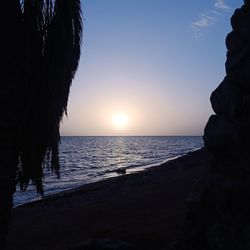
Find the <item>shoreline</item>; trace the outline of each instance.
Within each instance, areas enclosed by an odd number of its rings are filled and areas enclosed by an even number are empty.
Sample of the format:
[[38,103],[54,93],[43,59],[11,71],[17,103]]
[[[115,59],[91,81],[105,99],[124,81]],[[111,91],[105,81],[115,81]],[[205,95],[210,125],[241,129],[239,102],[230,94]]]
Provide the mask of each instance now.
[[[114,174],[99,180],[93,180],[93,182],[88,182],[83,184],[79,184],[78,186],[70,188],[54,193],[46,195],[46,190],[45,193],[45,199],[49,198],[50,199],[57,196],[61,197],[61,193],[63,195],[64,193],[73,192],[77,191],[78,189],[83,187],[87,185],[93,184],[107,180],[114,178],[118,178],[127,175],[135,174],[150,170],[151,168],[160,167],[166,164],[170,161],[172,161],[197,151],[202,150],[203,146],[202,148],[197,148],[181,155],[171,157],[158,163],[154,163],[138,167],[125,167],[126,173],[124,174],[120,174],[118,173],[114,170],[109,173],[106,173],[104,176],[108,174]],[[42,198],[36,197],[38,198],[33,198],[32,200],[14,205],[13,209],[14,208],[17,208],[23,206],[27,204],[36,202],[41,201],[44,199]],[[35,189],[34,192],[36,192]]]
[[101,239],[109,239],[123,241],[133,245],[140,249],[160,249],[168,247],[178,238],[186,212],[186,204],[185,200],[192,189],[193,185],[198,178],[206,178],[209,155],[204,149],[200,149],[178,158],[137,173],[119,176],[88,184],[47,197],[43,200],[26,203],[13,209],[13,224],[10,231],[8,249],[70,249],[70,247],[82,244],[90,239],[94,240]]

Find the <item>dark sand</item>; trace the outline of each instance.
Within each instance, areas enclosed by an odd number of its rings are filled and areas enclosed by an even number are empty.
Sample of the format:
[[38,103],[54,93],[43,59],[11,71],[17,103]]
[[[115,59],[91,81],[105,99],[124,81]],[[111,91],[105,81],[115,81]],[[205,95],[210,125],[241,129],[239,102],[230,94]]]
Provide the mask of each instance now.
[[41,201],[30,203],[14,209],[13,216],[13,222],[9,237],[8,249],[23,249],[27,250],[46,249],[67,249],[89,239],[109,239],[125,241],[144,250],[171,249],[171,245],[177,238],[182,227],[186,212],[186,198],[192,189],[193,184],[200,178],[206,176],[209,159],[208,153],[204,150],[199,150],[185,156],[136,174],[126,175],[83,186],[79,189],[53,196]]

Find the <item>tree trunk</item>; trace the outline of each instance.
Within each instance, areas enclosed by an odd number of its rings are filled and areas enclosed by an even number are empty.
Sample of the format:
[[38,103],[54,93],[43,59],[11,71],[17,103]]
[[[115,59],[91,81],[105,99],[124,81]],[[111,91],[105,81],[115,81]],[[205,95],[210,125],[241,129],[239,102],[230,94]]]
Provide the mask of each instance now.
[[13,206],[13,194],[15,191],[15,180],[19,157],[19,123],[22,107],[21,103],[23,87],[24,87],[23,74],[24,56],[23,58],[24,53],[22,27],[21,10],[19,0],[9,0],[2,3],[1,2],[2,12],[0,16],[0,29],[2,34],[0,41],[0,249],[4,248],[5,241],[11,217],[11,210]]

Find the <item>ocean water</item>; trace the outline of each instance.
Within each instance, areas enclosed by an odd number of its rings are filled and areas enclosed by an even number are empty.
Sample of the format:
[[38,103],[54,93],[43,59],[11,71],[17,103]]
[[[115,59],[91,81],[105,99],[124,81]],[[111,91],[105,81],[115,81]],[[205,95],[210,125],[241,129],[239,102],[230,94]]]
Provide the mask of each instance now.
[[[44,185],[45,195],[53,194],[80,186],[80,185],[98,181],[103,179],[120,175],[119,170],[125,169],[127,175],[136,171],[141,171],[151,166],[155,166],[174,158],[203,147],[203,142],[202,137],[184,136],[173,137],[163,136],[150,136],[136,137],[62,137],[60,148],[60,164],[61,162],[60,180],[48,170],[45,169],[45,178]],[[40,199],[37,195],[34,186],[30,185],[26,192],[17,191],[14,197],[14,204],[19,205],[33,200]]]

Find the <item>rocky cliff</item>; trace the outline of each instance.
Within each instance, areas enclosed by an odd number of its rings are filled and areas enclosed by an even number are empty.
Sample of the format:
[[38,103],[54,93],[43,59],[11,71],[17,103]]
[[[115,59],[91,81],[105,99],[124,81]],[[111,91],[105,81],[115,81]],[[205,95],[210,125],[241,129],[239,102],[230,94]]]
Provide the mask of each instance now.
[[185,249],[200,250],[204,249],[219,250],[245,250],[250,249],[250,1],[244,1],[244,5],[240,9],[236,9],[231,19],[232,31],[226,36],[227,58],[225,65],[226,69],[226,76],[220,84],[213,92],[210,99],[215,114],[210,117],[204,131],[204,140],[205,146],[212,156],[210,164],[210,175],[204,180],[198,181],[195,189],[188,199],[189,210],[181,243],[178,249]]

